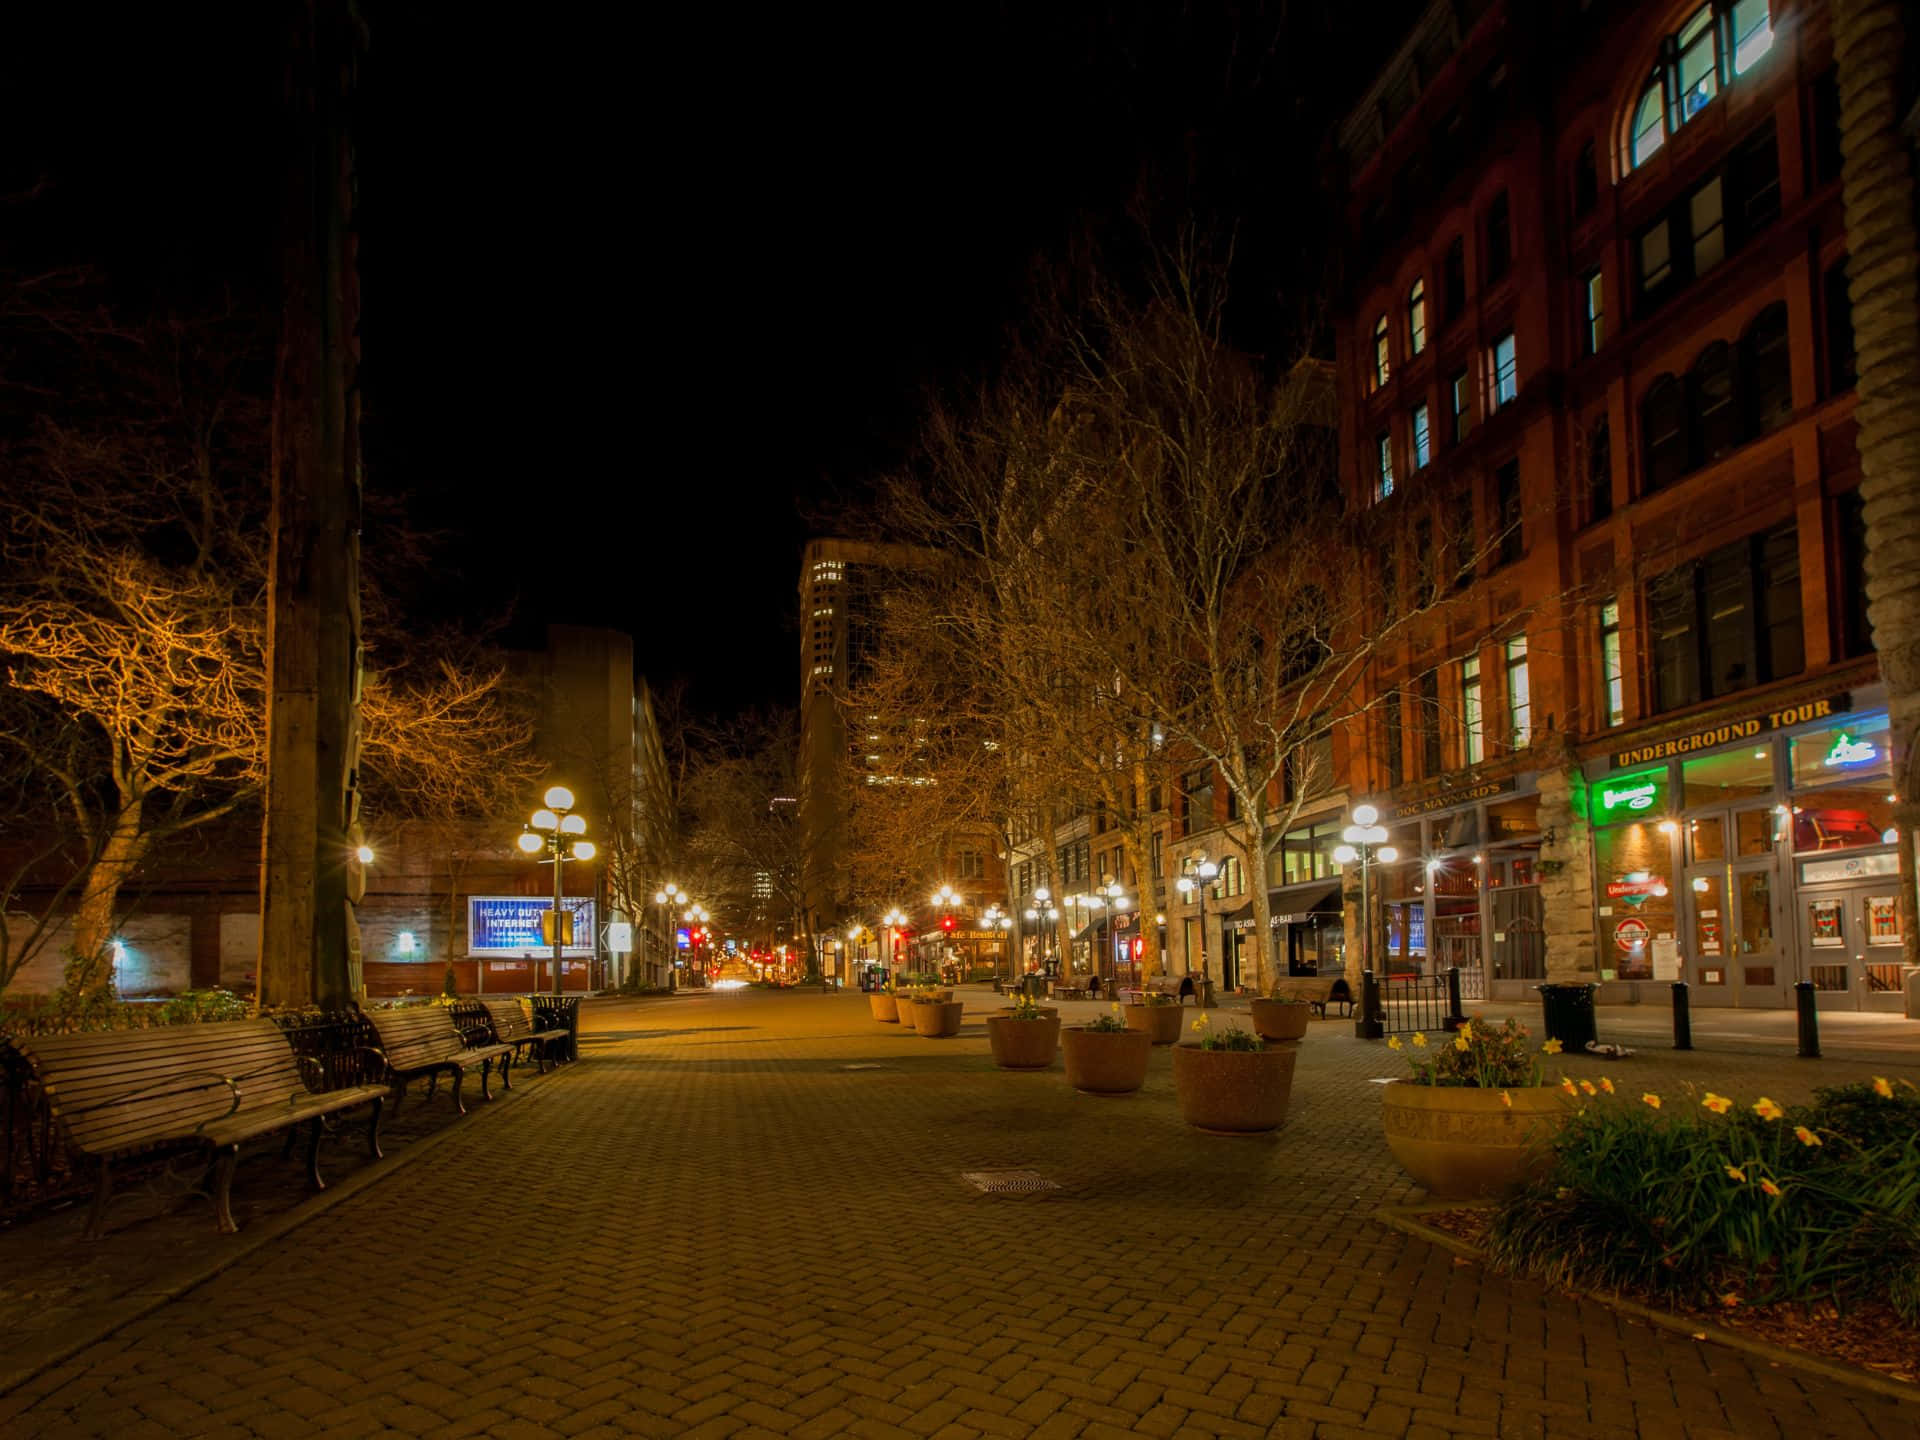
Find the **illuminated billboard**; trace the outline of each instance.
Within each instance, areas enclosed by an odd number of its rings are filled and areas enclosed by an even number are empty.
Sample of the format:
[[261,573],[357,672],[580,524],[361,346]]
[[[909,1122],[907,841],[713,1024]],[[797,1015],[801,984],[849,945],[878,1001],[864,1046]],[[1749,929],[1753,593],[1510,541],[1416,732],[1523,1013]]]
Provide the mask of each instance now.
[[[468,956],[483,958],[516,958],[532,956],[551,956],[552,947],[542,936],[542,919],[553,907],[552,897],[508,896],[470,896],[468,902]],[[565,897],[564,906],[572,913],[575,942],[564,947],[563,956],[588,958],[594,954],[595,906],[591,897]]]

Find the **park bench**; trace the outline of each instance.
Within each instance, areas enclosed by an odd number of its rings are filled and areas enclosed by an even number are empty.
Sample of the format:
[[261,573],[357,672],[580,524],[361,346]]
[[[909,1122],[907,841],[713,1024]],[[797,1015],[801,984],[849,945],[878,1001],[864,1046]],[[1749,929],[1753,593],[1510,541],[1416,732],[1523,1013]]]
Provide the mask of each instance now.
[[493,1041],[512,1046],[516,1060],[523,1049],[532,1048],[540,1074],[544,1074],[547,1067],[547,1052],[550,1045],[559,1042],[564,1056],[565,1043],[571,1038],[571,1032],[565,1028],[536,1029],[528,1019],[519,1001],[512,999],[488,999],[481,1002],[489,1018]]
[[1301,1001],[1310,1005],[1319,1018],[1326,1018],[1327,1007],[1331,1002],[1343,1005],[1343,1015],[1350,1012],[1353,1000],[1350,988],[1344,977],[1287,977],[1276,981],[1273,988],[1273,997]]
[[290,1150],[297,1126],[311,1124],[307,1153],[308,1179],[315,1190],[325,1188],[317,1164],[324,1119],[361,1106],[371,1107],[367,1144],[372,1158],[380,1159],[379,1126],[386,1086],[366,1084],[319,1092],[310,1088],[308,1073],[318,1074],[319,1061],[296,1055],[286,1035],[270,1019],[174,1025],[143,1031],[96,1032],[39,1037],[14,1042],[47,1099],[50,1114],[76,1155],[98,1164],[95,1195],[85,1229],[89,1239],[100,1236],[112,1190],[114,1167],[120,1162],[163,1151],[195,1149],[206,1151],[207,1168],[197,1192],[211,1199],[220,1231],[237,1232],[230,1205],[230,1187],[242,1143],[286,1130]]
[[1067,976],[1060,976],[1052,979],[1049,985],[1050,997],[1056,999],[1083,999],[1088,997],[1088,990],[1083,977]]
[[411,1080],[424,1075],[429,1079],[428,1100],[433,1098],[441,1074],[452,1076],[452,1097],[457,1113],[467,1114],[461,1092],[467,1070],[480,1067],[482,1099],[492,1099],[488,1082],[494,1062],[498,1060],[503,1087],[511,1090],[510,1067],[516,1048],[508,1043],[478,1043],[470,1046],[447,1010],[431,1004],[397,1009],[375,1010],[365,1014],[379,1035],[378,1052],[394,1084],[396,1114]]

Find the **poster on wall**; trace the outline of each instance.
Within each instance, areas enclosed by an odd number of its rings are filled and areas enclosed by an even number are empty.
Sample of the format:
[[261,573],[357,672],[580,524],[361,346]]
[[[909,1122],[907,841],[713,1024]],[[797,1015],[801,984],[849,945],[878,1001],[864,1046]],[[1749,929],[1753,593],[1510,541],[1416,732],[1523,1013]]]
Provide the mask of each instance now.
[[1898,945],[1902,942],[1895,897],[1891,895],[1865,897],[1864,904],[1869,945]]
[[1845,945],[1840,898],[1810,900],[1808,904],[1809,932],[1813,948],[1841,948]]
[[1701,956],[1719,956],[1722,952],[1719,911],[1715,909],[1700,909],[1695,931]]
[[[477,958],[551,956],[551,945],[542,937],[542,919],[552,908],[552,897],[506,896],[469,896],[468,955]],[[564,904],[572,913],[575,942],[564,947],[563,956],[588,957],[594,955],[595,915],[594,900],[589,897],[566,897]]]
[[1667,935],[1655,937],[1652,943],[1652,962],[1653,978],[1657,981],[1677,981],[1681,978],[1677,937]]

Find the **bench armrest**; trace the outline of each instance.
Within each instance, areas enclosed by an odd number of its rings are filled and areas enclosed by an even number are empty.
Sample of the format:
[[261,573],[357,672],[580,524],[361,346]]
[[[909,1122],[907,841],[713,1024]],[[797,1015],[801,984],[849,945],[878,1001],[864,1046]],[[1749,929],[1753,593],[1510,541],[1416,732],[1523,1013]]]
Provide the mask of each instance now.
[[[180,1072],[135,1088],[97,1104],[74,1110],[71,1114],[84,1114],[129,1103],[144,1094],[173,1084],[182,1078],[197,1076],[227,1087],[229,1094],[229,1109],[224,1115],[208,1117],[194,1127],[196,1132],[212,1121],[230,1116],[238,1110],[242,1098],[238,1080],[218,1072],[193,1070]],[[195,1088],[213,1088],[209,1085]]]

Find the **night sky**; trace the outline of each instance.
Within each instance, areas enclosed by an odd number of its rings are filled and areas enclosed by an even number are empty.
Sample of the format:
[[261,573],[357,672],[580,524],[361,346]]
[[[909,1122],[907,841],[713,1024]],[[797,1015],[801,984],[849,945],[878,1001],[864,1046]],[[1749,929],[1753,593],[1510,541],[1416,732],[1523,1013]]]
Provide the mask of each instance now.
[[[710,6],[611,13],[599,5],[492,11],[370,0],[361,146],[368,481],[445,539],[424,604],[446,615],[512,616],[509,639],[530,639],[547,618],[631,629],[643,669],[657,682],[685,676],[698,709],[792,701],[797,681],[793,612],[799,544],[910,449],[920,397],[989,365],[1038,257],[1085,229],[1113,226],[1131,199],[1246,216],[1277,252],[1320,226],[1328,201],[1310,190],[1317,144],[1417,4],[930,4],[858,13]],[[191,6],[14,7],[0,24],[4,193],[43,188],[1,212],[0,263],[17,270],[55,259],[97,264],[126,296],[204,297],[223,288],[271,303],[277,202],[278,6],[252,0]]]

